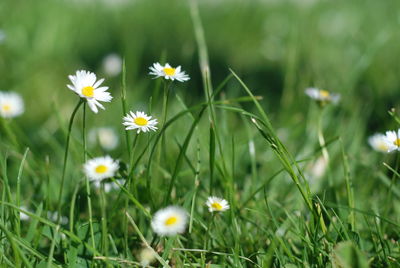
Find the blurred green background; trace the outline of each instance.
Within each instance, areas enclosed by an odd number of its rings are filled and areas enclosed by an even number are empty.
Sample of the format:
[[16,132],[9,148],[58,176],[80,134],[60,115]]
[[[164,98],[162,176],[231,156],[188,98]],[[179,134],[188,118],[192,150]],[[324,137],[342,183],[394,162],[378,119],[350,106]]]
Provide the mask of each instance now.
[[[281,139],[297,159],[312,156],[311,162],[302,164],[313,191],[322,197],[326,180],[322,180],[325,170],[318,172],[319,148],[316,123],[319,109],[304,93],[305,88],[313,86],[339,93],[343,96],[339,105],[325,108],[323,126],[326,141],[334,140],[328,149],[331,157],[331,170],[326,173],[333,178],[339,199],[338,205],[346,203],[345,170],[341,144],[348,155],[349,168],[354,185],[357,208],[372,210],[378,214],[386,203],[390,173],[381,166],[382,161],[393,164],[393,155],[382,156],[368,148],[367,139],[369,135],[398,127],[387,111],[398,106],[400,78],[400,0],[347,0],[340,1],[290,0],[198,0],[209,56],[212,81],[215,87],[230,74],[229,68],[233,69],[256,95],[263,97],[262,103]],[[17,119],[14,127],[22,130],[34,155],[42,162],[48,153],[53,165],[49,174],[59,178],[67,121],[79,98],[66,87],[69,75],[80,69],[89,70],[106,79],[105,84],[116,99],[97,115],[88,111],[88,127],[110,125],[117,129],[121,139],[120,148],[111,154],[128,163],[123,137],[122,114],[120,101],[121,76],[108,74],[104,67],[104,58],[113,53],[126,59],[128,109],[150,111],[158,119],[161,115],[161,95],[155,96],[159,82],[148,75],[148,67],[157,61],[168,62],[173,66],[181,65],[192,79],[186,83],[174,83],[169,116],[190,106],[205,100],[198,58],[198,53],[188,1],[182,0],[34,0],[0,0],[0,28],[6,36],[0,43],[0,90],[12,90],[23,94],[27,112]],[[270,183],[266,180],[282,166],[259,133],[245,120],[236,114],[218,110],[218,119],[224,152],[231,169],[237,203],[249,199],[249,207],[261,207],[263,197],[252,198],[253,190],[264,185],[269,198],[281,202],[273,208],[284,216],[286,209],[291,213],[300,208],[303,203],[286,173]],[[158,176],[153,190],[157,199],[162,195],[182,144],[193,118],[187,116],[176,122],[169,132],[167,159],[161,168],[157,167]],[[196,161],[197,140],[202,148],[202,177],[208,179],[209,126],[203,119],[188,150],[188,163]],[[42,183],[48,171],[39,170],[39,177],[31,171],[33,188],[23,188],[24,199],[39,203],[50,194]],[[71,167],[80,167],[83,162],[80,143],[80,118],[78,118],[71,147]],[[234,98],[247,95],[235,80],[231,79],[218,98]],[[192,174],[186,170],[181,175],[176,201],[193,188]],[[246,225],[249,232],[254,232],[254,241],[241,239],[249,254],[265,246],[253,226]],[[74,186],[82,175],[80,168],[67,170],[72,179],[66,181],[66,196],[71,195]],[[222,176],[216,171],[216,190],[227,195]],[[397,198],[389,215],[398,220],[400,208]],[[245,102],[241,107],[251,111],[255,105]],[[146,205],[147,197],[139,191],[139,199]],[[11,162],[14,168],[10,168],[15,174],[20,161]],[[141,177],[146,163],[141,163],[138,173]],[[394,228],[389,235],[398,239],[398,233]],[[366,243],[366,251],[375,251],[371,244]],[[54,178],[51,182],[56,190],[58,181]],[[368,236],[369,229],[364,228],[362,234]],[[91,150],[96,156],[104,152]],[[265,224],[263,212],[258,215]],[[199,197],[205,200],[206,190]],[[247,230],[243,229],[243,236],[247,236]]]

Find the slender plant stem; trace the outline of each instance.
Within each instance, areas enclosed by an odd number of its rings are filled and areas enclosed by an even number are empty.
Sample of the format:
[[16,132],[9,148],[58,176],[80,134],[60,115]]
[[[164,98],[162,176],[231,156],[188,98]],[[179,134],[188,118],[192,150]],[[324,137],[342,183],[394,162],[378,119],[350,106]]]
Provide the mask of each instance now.
[[67,137],[64,154],[63,168],[62,171],[61,181],[58,198],[57,205],[57,211],[58,213],[57,218],[57,222],[59,225],[61,218],[61,202],[64,185],[66,169],[67,165],[69,146],[72,127],[75,116],[79,108],[83,103],[84,102],[81,98],[78,103],[74,109],[71,115],[69,123]]
[[[85,175],[86,185],[86,190],[88,206],[89,218],[89,222],[90,232],[92,243],[92,247],[96,249],[95,241],[94,236],[93,221],[93,217],[91,199],[91,194],[89,178]],[[86,103],[85,101],[83,108],[83,118],[82,133],[83,153],[83,157],[85,163],[87,160],[86,136]]]

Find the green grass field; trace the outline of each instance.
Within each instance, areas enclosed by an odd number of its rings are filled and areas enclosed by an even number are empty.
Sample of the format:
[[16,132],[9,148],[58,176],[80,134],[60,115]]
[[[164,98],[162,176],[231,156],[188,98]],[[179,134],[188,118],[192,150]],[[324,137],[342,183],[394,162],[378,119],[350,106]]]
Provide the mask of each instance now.
[[[24,113],[12,118],[0,117],[0,267],[344,267],[400,267],[400,229],[399,140],[395,138],[393,153],[375,151],[368,143],[368,136],[399,129],[400,43],[400,2],[367,0],[334,1],[322,0],[169,0],[38,0],[34,1],[2,0],[0,4],[0,91],[18,92],[24,100]],[[78,69],[94,72],[114,98],[95,114],[88,105],[90,98],[80,97],[66,86]],[[118,170],[110,177],[96,181],[83,171],[87,160],[107,155],[118,161]],[[130,111],[142,111],[158,120],[157,130],[137,134],[135,130],[124,130],[123,117]],[[162,235],[154,226],[156,212],[168,206],[180,207],[185,213],[161,222],[167,227],[182,223],[184,230],[172,235]],[[157,62],[180,66],[191,79],[183,83],[149,75],[149,67]],[[310,86],[341,94],[340,102],[323,105],[304,94]],[[222,212],[210,212],[205,202],[211,196],[224,198],[231,208]],[[96,128],[111,127],[111,133],[94,135]],[[9,110],[2,102],[0,93],[0,116]]]

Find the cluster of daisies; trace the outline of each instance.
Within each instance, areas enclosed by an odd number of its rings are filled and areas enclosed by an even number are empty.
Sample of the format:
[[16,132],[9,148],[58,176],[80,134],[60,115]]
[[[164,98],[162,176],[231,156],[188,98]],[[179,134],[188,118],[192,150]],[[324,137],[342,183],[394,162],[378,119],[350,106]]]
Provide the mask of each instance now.
[[[76,93],[79,97],[83,98],[94,113],[98,113],[99,109],[105,109],[101,102],[110,102],[112,98],[111,94],[107,91],[108,87],[102,85],[104,79],[97,80],[96,75],[91,72],[80,70],[74,75],[68,76],[72,84],[66,86]],[[153,217],[151,224],[153,230],[160,236],[169,236],[183,233],[186,228],[188,215],[184,209],[178,206],[169,206],[156,212]],[[119,162],[111,157],[107,155],[88,160],[83,166],[83,170],[85,174],[97,187],[101,184],[103,180],[115,177],[119,169]],[[139,134],[142,132],[156,131],[158,122],[150,116],[141,111],[131,111],[123,117],[123,124],[126,130],[134,130]],[[173,68],[168,63],[164,66],[159,63],[155,63],[150,68],[150,74],[156,78],[163,77],[168,80],[183,82],[189,80],[189,76],[182,71],[180,66]],[[111,150],[116,144],[113,131],[109,129],[99,128],[89,133],[90,139],[96,139],[105,147]],[[206,204],[210,212],[223,212],[230,208],[227,201],[221,198],[215,197],[208,197]],[[108,190],[118,187],[124,182],[118,179],[117,183],[108,186]]]

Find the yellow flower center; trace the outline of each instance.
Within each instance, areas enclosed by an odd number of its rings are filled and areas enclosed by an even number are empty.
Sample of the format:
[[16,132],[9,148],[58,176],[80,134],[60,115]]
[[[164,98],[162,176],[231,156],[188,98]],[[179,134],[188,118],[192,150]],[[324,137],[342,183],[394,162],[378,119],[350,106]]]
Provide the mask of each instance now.
[[326,98],[327,98],[331,95],[330,94],[327,90],[320,90],[319,92],[321,97]]
[[146,126],[148,124],[148,120],[142,117],[137,117],[134,119],[134,123],[137,125],[142,126]]
[[173,216],[169,217],[165,222],[165,225],[169,226],[175,224],[178,220],[179,219],[175,216]]
[[94,88],[91,86],[87,86],[82,89],[82,94],[87,97],[93,97],[94,95]]
[[169,68],[167,67],[163,69],[164,73],[169,76],[173,76],[175,74],[175,70],[177,69],[173,68]]
[[98,173],[102,173],[101,174],[106,172],[108,169],[108,167],[104,165],[100,165],[98,166],[97,166],[95,170],[97,174]]
[[7,104],[6,104],[2,106],[2,110],[6,112],[11,110],[11,106]]
[[393,142],[394,144],[395,145],[398,147],[400,147],[400,138],[398,138]]
[[211,207],[215,209],[216,210],[222,210],[223,207],[221,206],[222,205],[216,202],[215,202],[211,204]]

